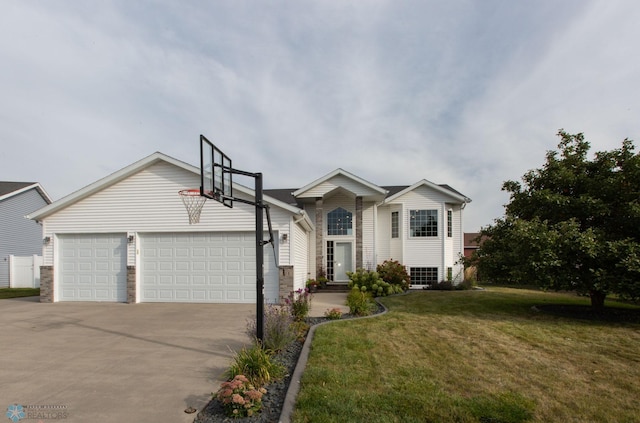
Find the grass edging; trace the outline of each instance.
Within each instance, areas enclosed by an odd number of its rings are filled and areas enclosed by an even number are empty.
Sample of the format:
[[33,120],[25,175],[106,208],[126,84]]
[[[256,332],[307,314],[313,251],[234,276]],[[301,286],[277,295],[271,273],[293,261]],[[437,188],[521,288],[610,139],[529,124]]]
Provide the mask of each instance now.
[[[279,423],[290,423],[297,397],[301,387],[301,381],[302,375],[306,367],[311,345],[316,328],[326,324],[337,322],[342,320],[330,320],[312,325],[309,330],[301,351],[287,391],[279,420]],[[377,304],[383,308],[383,311],[372,315],[359,317],[354,317],[348,320],[363,319],[377,317],[386,314],[388,310],[386,306],[379,302],[377,298],[374,298]],[[401,296],[406,294],[397,294]]]

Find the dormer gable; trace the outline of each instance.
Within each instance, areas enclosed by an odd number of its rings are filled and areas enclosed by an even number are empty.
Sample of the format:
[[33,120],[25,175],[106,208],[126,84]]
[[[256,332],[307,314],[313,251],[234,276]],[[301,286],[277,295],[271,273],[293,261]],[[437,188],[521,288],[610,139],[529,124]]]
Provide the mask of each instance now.
[[371,183],[348,172],[339,168],[328,174],[293,192],[293,196],[299,200],[330,197],[338,193],[346,194],[354,197],[361,197],[366,201],[382,201],[386,196],[388,191],[381,187]]

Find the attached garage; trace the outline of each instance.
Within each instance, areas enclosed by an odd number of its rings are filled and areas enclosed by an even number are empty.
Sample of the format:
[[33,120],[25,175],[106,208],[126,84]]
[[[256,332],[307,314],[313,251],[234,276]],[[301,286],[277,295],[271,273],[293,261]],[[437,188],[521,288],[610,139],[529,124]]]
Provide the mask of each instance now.
[[[140,234],[140,302],[229,303],[253,303],[256,299],[255,233],[251,232],[200,232],[196,233],[160,233]],[[273,251],[270,246],[266,246],[264,267],[265,289],[265,299],[271,303],[278,299],[278,276],[273,257]]]
[[125,234],[64,234],[58,236],[59,301],[92,301],[123,302],[127,300],[126,283],[126,261],[127,243]]
[[[154,153],[35,212],[28,217],[42,224],[43,248],[40,283],[41,302],[74,301],[107,301],[131,303],[148,302],[211,303],[255,303],[257,299],[256,286],[256,208],[250,203],[256,199],[254,190],[233,182],[234,206],[230,208],[216,201],[206,201],[197,224],[190,223],[185,205],[177,193],[181,190],[200,186],[200,169],[160,153]],[[274,258],[274,245],[264,244],[264,301],[277,304],[293,290],[303,287],[307,277],[308,241],[313,225],[308,215],[296,206],[268,196],[263,196],[263,201],[270,206],[270,220],[263,220],[264,240],[269,239],[268,230],[273,230],[278,267]],[[303,237],[295,239],[306,245],[296,246],[292,241],[292,230],[302,227]],[[297,268],[293,270],[294,255]]]

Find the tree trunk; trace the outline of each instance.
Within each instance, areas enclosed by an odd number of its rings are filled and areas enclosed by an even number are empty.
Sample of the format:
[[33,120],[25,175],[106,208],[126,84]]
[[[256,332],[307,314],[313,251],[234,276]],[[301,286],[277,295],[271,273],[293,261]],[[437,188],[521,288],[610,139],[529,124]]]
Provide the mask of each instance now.
[[606,297],[606,293],[601,291],[590,291],[591,307],[595,310],[602,310],[604,307],[604,302]]

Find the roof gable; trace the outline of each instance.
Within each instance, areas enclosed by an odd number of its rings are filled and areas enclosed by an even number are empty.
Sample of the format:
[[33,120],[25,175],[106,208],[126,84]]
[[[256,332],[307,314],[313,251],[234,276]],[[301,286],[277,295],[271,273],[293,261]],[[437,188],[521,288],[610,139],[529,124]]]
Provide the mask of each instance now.
[[383,188],[354,175],[342,169],[339,168],[295,191],[292,195],[296,198],[313,198],[326,196],[339,190],[346,191],[354,195],[368,199],[381,201],[387,195],[387,191]]
[[45,201],[49,205],[52,201],[49,196],[42,186],[38,183],[32,182],[16,182],[0,181],[0,201],[10,198],[32,189],[36,189],[40,195]]
[[[159,152],[157,152],[138,161],[72,193],[63,198],[44,207],[28,216],[27,217],[34,220],[40,220],[113,185],[161,161],[165,162],[186,170],[200,176],[200,168],[181,161]],[[304,214],[304,212],[298,208],[268,196],[264,196],[263,200],[269,204],[286,210],[293,214]],[[243,193],[247,195],[254,196],[254,190],[233,182],[233,189]]]
[[390,194],[384,201],[384,203],[392,202],[403,195],[420,187],[426,187],[442,194],[448,197],[450,197],[453,202],[460,203],[470,203],[471,199],[465,196],[447,185],[439,185],[424,179],[410,186],[404,187],[393,187],[393,194]]

